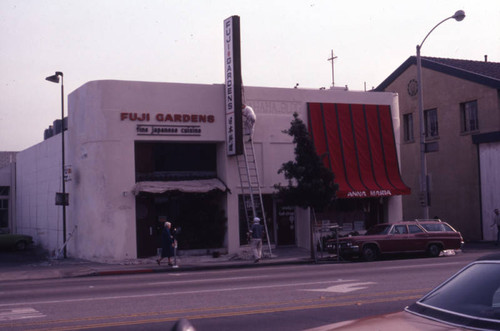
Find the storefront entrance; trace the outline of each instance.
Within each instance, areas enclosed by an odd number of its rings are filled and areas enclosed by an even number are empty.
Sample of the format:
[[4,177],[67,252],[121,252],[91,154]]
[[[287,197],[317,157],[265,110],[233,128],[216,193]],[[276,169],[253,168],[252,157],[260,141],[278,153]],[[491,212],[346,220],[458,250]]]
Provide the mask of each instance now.
[[276,203],[276,224],[277,244],[280,246],[284,246],[295,245],[296,235],[296,228],[295,207],[291,206],[283,205],[279,203]]
[[178,236],[178,250],[209,249],[223,247],[227,222],[225,216],[225,193],[219,188],[203,188],[195,190],[183,190],[182,184],[178,187],[172,184],[185,182],[189,187],[189,182],[208,180],[217,181],[216,143],[211,143],[137,141],[135,141],[135,157],[136,185],[143,183],[152,183],[166,186],[161,190],[141,190],[136,199],[137,256],[144,257],[157,255],[157,248],[161,247],[160,236],[165,218],[176,228],[180,230]]
[[172,192],[161,194],[142,193],[137,196],[136,205],[137,254],[139,258],[149,257],[157,254],[157,249],[161,247],[160,236],[165,219],[172,223],[172,227],[177,229],[178,250],[215,249],[224,247],[224,240],[226,233],[227,220],[222,205],[224,198],[224,193],[217,191],[207,193],[188,193]]

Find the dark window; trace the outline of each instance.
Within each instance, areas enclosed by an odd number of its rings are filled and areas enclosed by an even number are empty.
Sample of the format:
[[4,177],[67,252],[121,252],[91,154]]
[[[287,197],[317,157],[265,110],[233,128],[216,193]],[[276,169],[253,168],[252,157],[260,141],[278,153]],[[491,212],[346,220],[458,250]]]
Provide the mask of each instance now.
[[170,143],[148,142],[135,142],[135,155],[136,181],[162,181],[185,180],[217,178],[216,157],[216,145],[207,143]]
[[8,199],[0,199],[0,228],[4,228],[8,227]]
[[0,186],[0,196],[9,196],[10,187],[8,186]]
[[406,226],[407,225],[395,225],[391,231],[391,234],[407,234],[408,232]]
[[439,136],[438,123],[437,109],[432,109],[424,111],[424,112],[425,134],[426,138],[436,138]]
[[416,233],[421,233],[424,231],[421,228],[416,225],[409,225],[409,232],[413,234]]
[[414,140],[413,120],[413,114],[409,113],[411,114],[404,114],[403,117],[404,124],[403,122],[404,128],[404,141],[407,142],[413,142]]
[[422,227],[429,232],[454,232],[453,229],[446,224],[438,222],[434,223],[425,223],[421,224]]
[[8,221],[8,209],[9,201],[8,196],[9,198],[10,187],[8,186],[0,186],[0,228],[6,228],[9,226]]
[[467,133],[479,130],[478,115],[478,111],[477,100],[463,103],[460,104],[461,128],[461,133]]

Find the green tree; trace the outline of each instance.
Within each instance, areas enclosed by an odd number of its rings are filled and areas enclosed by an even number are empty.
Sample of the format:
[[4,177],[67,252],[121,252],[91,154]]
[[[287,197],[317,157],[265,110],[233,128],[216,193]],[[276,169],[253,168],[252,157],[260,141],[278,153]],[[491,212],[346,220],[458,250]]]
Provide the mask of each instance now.
[[[322,211],[334,201],[338,187],[334,182],[334,174],[327,168],[324,165],[317,153],[313,142],[304,122],[299,118],[297,113],[294,113],[290,128],[282,132],[293,137],[293,142],[295,146],[295,160],[284,163],[278,171],[279,175],[282,172],[289,183],[287,187],[280,184],[275,185],[278,197],[288,204],[305,208],[310,208],[312,215],[317,211]],[[312,238],[312,219],[311,222],[311,254],[314,254]]]

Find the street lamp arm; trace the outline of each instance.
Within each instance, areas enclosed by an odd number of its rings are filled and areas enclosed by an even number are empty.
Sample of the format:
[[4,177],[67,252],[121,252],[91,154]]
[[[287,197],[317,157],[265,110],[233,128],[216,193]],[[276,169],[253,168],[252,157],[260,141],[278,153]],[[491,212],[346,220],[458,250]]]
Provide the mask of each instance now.
[[423,40],[418,46],[417,44],[417,48],[420,49],[430,34],[440,25],[446,21],[453,18],[454,19],[457,21],[461,21],[465,18],[465,14],[463,10],[458,10],[455,14],[447,18],[446,18],[434,26],[427,34]]

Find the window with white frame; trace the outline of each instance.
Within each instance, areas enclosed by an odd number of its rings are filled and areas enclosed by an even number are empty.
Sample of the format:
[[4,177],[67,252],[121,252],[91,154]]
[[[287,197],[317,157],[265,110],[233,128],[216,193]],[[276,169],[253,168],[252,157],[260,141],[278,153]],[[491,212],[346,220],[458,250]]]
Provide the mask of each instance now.
[[477,99],[472,101],[466,102],[460,104],[461,129],[461,133],[466,133],[473,132],[479,130],[478,113]]
[[403,117],[403,127],[404,133],[403,131],[404,138],[404,142],[413,142],[414,140],[413,118],[413,113],[408,113],[410,114],[404,114]]
[[424,112],[425,134],[426,138],[435,138],[439,137],[438,118],[437,113],[437,109],[435,108],[433,109],[425,110]]

